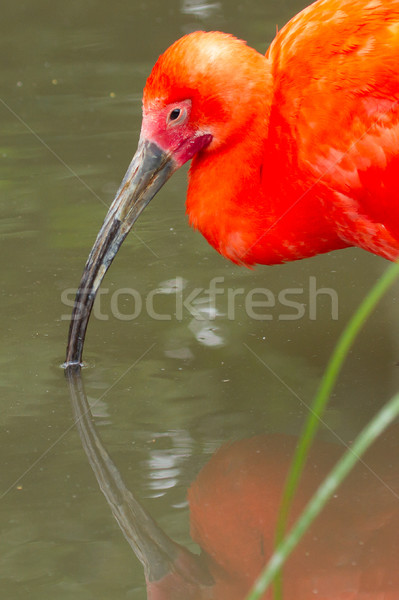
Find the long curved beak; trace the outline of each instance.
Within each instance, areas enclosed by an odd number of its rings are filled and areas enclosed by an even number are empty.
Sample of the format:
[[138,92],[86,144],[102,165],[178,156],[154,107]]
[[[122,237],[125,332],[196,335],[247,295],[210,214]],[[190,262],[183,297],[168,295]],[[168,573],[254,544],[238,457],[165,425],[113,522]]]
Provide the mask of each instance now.
[[66,357],[65,368],[73,364],[81,364],[84,341],[88,322],[97,291],[111,263],[128,233],[143,210],[177,168],[174,159],[153,142],[144,139],[140,139],[137,151],[130,164],[119,189],[106,217],[88,258],[76,296],[71,319]]

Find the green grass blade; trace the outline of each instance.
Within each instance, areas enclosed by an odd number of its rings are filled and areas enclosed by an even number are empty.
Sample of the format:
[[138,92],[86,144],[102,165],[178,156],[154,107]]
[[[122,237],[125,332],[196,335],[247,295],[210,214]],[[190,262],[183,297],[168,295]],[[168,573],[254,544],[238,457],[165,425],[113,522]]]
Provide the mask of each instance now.
[[386,404],[356,438],[351,449],[347,450],[317,490],[307,505],[290,532],[279,545],[249,594],[246,600],[259,600],[264,593],[270,586],[281,567],[290,554],[297,545],[304,534],[353,467],[355,466],[359,459],[369,447],[384,430],[399,414],[399,394]]
[[[393,263],[372,288],[348,323],[340,337],[326,368],[312,406],[312,410],[306,422],[290,467],[283,493],[276,529],[276,546],[282,541],[286,528],[291,506],[308,454],[310,447],[319,426],[320,419],[324,411],[332,389],[335,384],[343,363],[362,326],[370,315],[379,301],[393,283],[399,274],[399,263]],[[282,600],[281,585],[281,574],[276,577],[274,595],[275,600]]]

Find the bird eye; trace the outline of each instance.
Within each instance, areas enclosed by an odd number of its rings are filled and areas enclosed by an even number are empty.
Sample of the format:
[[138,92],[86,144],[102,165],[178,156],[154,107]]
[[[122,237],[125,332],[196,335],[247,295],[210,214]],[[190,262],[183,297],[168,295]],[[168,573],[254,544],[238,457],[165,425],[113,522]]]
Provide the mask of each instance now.
[[178,106],[176,107],[171,109],[167,117],[167,124],[170,126],[176,126],[184,122],[188,114],[187,108],[184,106]]
[[170,121],[174,121],[175,120],[180,116],[181,112],[180,108],[176,108],[172,110],[169,116]]

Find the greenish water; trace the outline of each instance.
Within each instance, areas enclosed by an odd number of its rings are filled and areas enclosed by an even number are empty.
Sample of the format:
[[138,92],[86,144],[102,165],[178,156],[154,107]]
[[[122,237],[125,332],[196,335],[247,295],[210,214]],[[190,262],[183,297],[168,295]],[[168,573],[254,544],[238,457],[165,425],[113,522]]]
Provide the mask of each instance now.
[[[0,234],[2,252],[1,323],[2,332],[0,518],[0,597],[14,599],[145,598],[143,570],[124,540],[95,481],[73,424],[68,390],[62,369],[68,328],[69,302],[107,208],[136,147],[140,125],[141,93],[145,79],[159,53],[183,33],[199,28],[228,30],[264,52],[274,33],[304,4],[299,2],[273,3],[268,0],[248,0],[230,6],[228,2],[162,1],[109,3],[97,0],[64,3],[41,0],[13,2],[2,2],[0,53],[0,159],[1,171]],[[105,280],[97,318],[91,319],[85,349],[85,383],[103,440],[128,485],[173,539],[190,545],[186,493],[191,480],[224,441],[270,432],[298,433],[330,353],[346,321],[386,265],[384,260],[353,249],[279,267],[246,270],[225,262],[187,225],[184,213],[186,174],[176,173],[139,220],[134,234],[129,236]],[[382,302],[352,350],[329,407],[321,437],[335,441],[333,432],[347,443],[387,399],[399,388],[398,284]],[[215,319],[196,320],[183,305],[181,318],[176,318],[175,284],[184,286],[184,300],[197,288],[206,290],[215,276],[221,279]],[[245,309],[245,298],[256,288],[268,288],[277,302],[265,310],[270,319],[258,320]],[[144,307],[137,319],[121,320],[120,315],[134,314],[133,297],[145,299],[155,288],[154,308],[171,319],[154,320]],[[277,301],[280,291],[294,288],[289,298],[305,305],[302,319],[280,319],[298,310]],[[338,299],[338,319],[332,319],[331,294],[319,294],[312,306],[310,287],[333,289]],[[228,311],[227,289],[244,289],[236,298],[234,319]],[[202,292],[195,307],[206,315],[213,314]]]

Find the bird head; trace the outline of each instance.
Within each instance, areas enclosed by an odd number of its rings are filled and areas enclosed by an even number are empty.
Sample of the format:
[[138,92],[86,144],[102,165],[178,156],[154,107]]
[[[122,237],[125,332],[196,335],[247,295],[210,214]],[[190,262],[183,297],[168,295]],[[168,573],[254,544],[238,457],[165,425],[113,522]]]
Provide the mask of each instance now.
[[[232,35],[219,32],[209,32],[197,31],[178,40],[160,56],[147,81],[143,95],[143,110],[142,137],[153,141],[172,155],[179,167],[201,150],[213,151],[239,134],[258,114],[260,104],[265,104],[264,83],[266,76],[265,57]],[[256,77],[257,72],[261,74],[260,79]]]
[[218,32],[194,32],[175,42],[157,61],[147,81],[143,96],[143,117],[138,149],[132,160],[90,253],[75,300],[70,329],[66,361],[65,365],[80,364],[87,325],[96,293],[107,270],[126,236],[142,211],[162,186],[177,169],[192,158],[216,151],[224,144],[239,140],[253,119],[257,118],[261,112],[260,104],[264,104],[265,64],[266,58],[233,36]]

